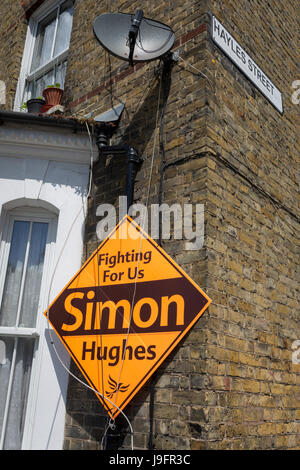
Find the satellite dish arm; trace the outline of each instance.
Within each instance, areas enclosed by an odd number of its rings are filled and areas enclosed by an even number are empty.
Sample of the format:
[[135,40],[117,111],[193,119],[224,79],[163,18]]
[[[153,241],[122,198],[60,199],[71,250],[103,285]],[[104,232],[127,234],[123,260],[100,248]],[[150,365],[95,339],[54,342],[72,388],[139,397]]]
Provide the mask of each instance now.
[[133,58],[134,50],[136,42],[137,35],[140,27],[140,25],[144,15],[142,10],[137,10],[135,15],[132,21],[132,24],[129,33],[129,50],[130,48],[129,57],[129,62],[132,67],[133,65]]

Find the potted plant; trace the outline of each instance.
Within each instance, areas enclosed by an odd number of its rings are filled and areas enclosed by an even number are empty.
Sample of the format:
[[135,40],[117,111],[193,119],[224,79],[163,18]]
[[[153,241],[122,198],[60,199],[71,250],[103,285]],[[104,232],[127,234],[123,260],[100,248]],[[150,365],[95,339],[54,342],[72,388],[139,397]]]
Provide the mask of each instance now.
[[58,105],[61,103],[64,90],[60,88],[60,84],[56,83],[55,85],[51,85],[47,86],[45,90],[43,92],[43,97],[45,98],[46,102],[46,106],[52,107]]
[[28,113],[42,113],[42,108],[45,104],[46,103],[44,99],[41,97],[36,97],[38,98],[33,98],[24,103],[21,107],[21,109],[27,109]]

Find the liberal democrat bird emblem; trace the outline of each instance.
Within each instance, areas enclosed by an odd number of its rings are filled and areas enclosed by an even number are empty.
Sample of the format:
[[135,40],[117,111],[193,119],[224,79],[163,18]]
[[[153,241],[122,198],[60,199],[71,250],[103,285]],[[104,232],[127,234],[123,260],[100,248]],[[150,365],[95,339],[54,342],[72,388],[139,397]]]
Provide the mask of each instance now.
[[111,390],[110,391],[106,391],[106,394],[109,399],[111,399],[115,393],[119,392],[124,393],[127,391],[130,384],[126,385],[122,384],[124,383],[120,383],[118,384],[109,374],[109,378],[108,383],[110,387]]

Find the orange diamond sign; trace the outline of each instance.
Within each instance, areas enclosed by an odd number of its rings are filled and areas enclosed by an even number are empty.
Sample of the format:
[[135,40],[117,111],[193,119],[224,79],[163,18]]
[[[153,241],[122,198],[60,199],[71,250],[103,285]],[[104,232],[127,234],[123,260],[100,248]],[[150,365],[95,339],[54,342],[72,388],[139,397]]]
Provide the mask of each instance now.
[[169,256],[127,215],[102,243],[44,313],[52,326],[101,402],[113,419],[120,413],[205,311],[212,301]]

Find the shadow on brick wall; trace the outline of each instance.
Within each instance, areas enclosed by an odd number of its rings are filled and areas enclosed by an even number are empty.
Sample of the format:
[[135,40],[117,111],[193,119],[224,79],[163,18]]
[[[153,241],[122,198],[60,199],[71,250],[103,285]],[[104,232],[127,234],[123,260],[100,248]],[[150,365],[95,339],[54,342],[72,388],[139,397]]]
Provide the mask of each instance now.
[[[115,206],[118,214],[118,197],[126,194],[127,158],[123,155],[116,155],[114,156],[100,156],[99,160],[94,168],[93,175],[93,183],[92,196],[89,202],[89,209],[86,222],[85,244],[97,242],[96,231],[96,227],[99,220],[96,216],[96,211],[99,204],[111,204]],[[112,141],[112,145],[129,145],[135,148],[143,159],[145,164],[148,157],[146,153],[146,149],[153,136],[156,125],[156,119],[159,91],[159,82],[149,91],[142,104],[125,129],[121,127],[118,133]]]

